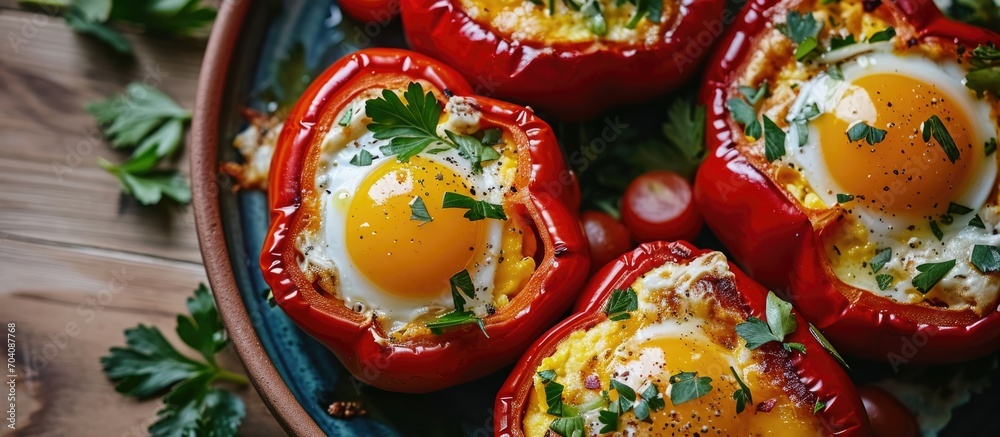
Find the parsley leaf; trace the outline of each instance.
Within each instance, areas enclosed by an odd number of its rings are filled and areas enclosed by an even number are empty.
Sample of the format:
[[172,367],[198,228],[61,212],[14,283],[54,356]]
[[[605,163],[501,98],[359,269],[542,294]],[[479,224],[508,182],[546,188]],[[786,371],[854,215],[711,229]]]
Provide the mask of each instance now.
[[416,196],[410,204],[411,212],[410,220],[416,220],[420,221],[424,224],[433,221],[433,219],[430,215],[423,200],[420,196]]
[[773,341],[778,342],[782,341],[771,332],[767,323],[758,318],[751,316],[744,322],[736,325],[735,329],[740,337],[746,341],[748,350],[754,350],[765,344]]
[[456,145],[460,156],[470,161],[474,175],[482,172],[482,163],[488,161],[492,161],[500,158],[500,154],[493,148],[485,145],[478,139],[472,136],[458,134],[445,130],[446,134],[451,141]]
[[459,312],[464,312],[465,310],[464,306],[466,302],[465,300],[459,292],[460,291],[470,298],[475,298],[475,288],[468,270],[464,269],[453,275],[449,280],[449,282],[455,308]]
[[630,286],[629,288],[613,290],[612,294],[607,303],[605,308],[605,312],[609,320],[618,321],[629,319],[631,316],[629,312],[638,310],[638,305],[637,294]]
[[233,436],[245,416],[245,408],[242,401],[232,393],[211,387],[216,380],[246,385],[247,381],[244,377],[221,368],[216,362],[215,354],[226,346],[227,340],[214,302],[207,288],[202,284],[187,303],[191,316],[178,316],[177,333],[181,340],[204,357],[206,361],[196,361],[181,354],[167,341],[158,328],[141,325],[125,331],[126,347],[112,347],[108,355],[101,358],[103,370],[115,384],[115,389],[121,393],[141,399],[147,399],[169,390],[164,399],[164,408],[157,413],[157,421],[148,428],[153,437],[184,435],[204,435]]
[[868,43],[872,43],[884,41],[888,41],[896,35],[896,32],[894,28],[890,26],[890,27],[875,33],[868,39]]
[[557,416],[563,416],[563,408],[562,395],[565,387],[555,381],[555,371],[551,371],[543,376],[540,371],[539,375],[542,379],[546,398],[547,412],[549,414]]
[[817,399],[814,405],[813,409],[813,413],[814,415],[823,410],[826,408],[826,403],[818,399]]
[[725,103],[732,117],[738,124],[745,126],[744,130],[744,134],[755,139],[759,137],[759,127],[756,110],[741,98],[731,98]]
[[783,341],[785,336],[795,331],[797,327],[797,323],[793,315],[791,315],[792,305],[778,297],[773,292],[769,292],[766,299],[766,307],[765,312],[768,326],[770,330],[779,341]]
[[808,38],[816,39],[823,25],[823,23],[816,20],[812,13],[802,13],[793,10],[788,12],[785,24],[781,29],[783,33],[795,43],[800,44]]
[[672,404],[676,406],[703,396],[710,392],[712,389],[710,377],[698,377],[696,372],[687,372],[681,371],[680,373],[670,376],[669,380],[670,384],[670,396]]
[[122,190],[125,194],[133,196],[140,204],[151,205],[159,203],[164,196],[171,199],[179,204],[188,204],[191,199],[191,192],[186,178],[173,170],[151,170],[158,160],[155,156],[155,150],[149,149],[143,156],[134,156],[120,165],[115,165],[102,158],[98,158],[98,165],[119,178]]
[[635,29],[635,28],[643,17],[646,17],[650,22],[657,23],[661,20],[663,3],[659,1],[651,0],[626,0],[636,6],[635,11],[630,19],[626,24],[626,28],[631,29]]
[[450,192],[445,192],[443,203],[443,208],[452,208],[469,209],[463,216],[471,221],[476,221],[488,218],[503,220],[508,220],[501,205],[494,204],[484,201],[476,200],[470,197],[458,193]]
[[887,274],[878,274],[875,278],[879,289],[884,290],[888,289],[892,284],[894,279],[891,275]]
[[482,131],[482,138],[481,143],[484,145],[491,146],[499,144],[502,142],[502,130],[499,128],[489,128]]
[[942,230],[940,228],[936,221],[932,220],[929,224],[931,230],[933,235],[940,241],[942,240],[944,235]]
[[353,115],[354,111],[354,107],[349,107],[344,113],[340,120],[337,122],[341,126],[346,126],[350,125]]
[[389,145],[379,147],[384,155],[397,155],[398,161],[405,162],[425,149],[431,144],[444,141],[435,134],[442,110],[440,103],[430,91],[424,93],[421,85],[412,81],[403,95],[405,104],[394,91],[386,89],[382,93],[382,97],[366,101],[366,114],[373,120],[367,125],[368,130],[374,133],[374,138],[390,141]]
[[795,52],[795,59],[801,61],[807,57],[817,49],[819,45],[817,39],[813,37],[808,37],[800,43],[798,45]]
[[977,213],[970,221],[967,225],[977,227],[985,230],[985,224]]
[[830,50],[833,51],[839,49],[843,47],[849,46],[857,43],[855,36],[852,34],[844,38],[837,36],[832,36],[830,43]]
[[556,419],[550,424],[549,429],[555,433],[563,437],[582,437],[585,430],[584,425],[584,421],[582,417],[578,416],[569,418],[561,417]]
[[733,394],[732,396],[736,403],[736,411],[738,415],[745,410],[746,405],[753,405],[752,395],[748,386],[747,387],[734,368],[730,365],[730,369],[739,387]]
[[970,61],[972,67],[966,75],[966,86],[976,92],[978,96],[982,97],[984,93],[989,92],[995,95],[1000,94],[1000,51],[991,43],[978,45],[973,51]]
[[[69,0],[65,17],[68,25],[79,33],[89,34],[108,44],[119,53],[131,55],[131,45],[121,33],[106,25],[112,22],[119,22],[142,28],[148,31],[176,35],[188,35],[201,31],[212,23],[216,15],[215,9],[201,4],[200,0],[148,0],[144,1],[124,0],[120,1],[104,0]],[[44,4],[43,0],[28,0],[27,3]]]
[[599,432],[603,434],[617,431],[619,427],[619,419],[620,415],[616,408],[616,404],[612,403],[613,408],[606,410],[600,410],[598,413],[598,420],[603,425]]
[[476,317],[475,313],[471,311],[457,311],[457,310],[445,314],[432,321],[426,323],[425,326],[430,329],[432,333],[440,335],[444,329],[469,324],[477,324],[485,337],[490,338],[485,329],[485,325],[481,318]]
[[855,199],[855,196],[850,194],[846,194],[838,193],[836,196],[837,203],[844,203],[852,201]]
[[662,133],[669,143],[690,161],[695,163],[699,162],[705,156],[704,138],[706,114],[705,107],[694,103],[687,99],[676,99],[671,105],[667,112],[667,120],[661,126]]
[[992,154],[996,151],[997,147],[997,139],[994,137],[989,140],[989,141],[985,143],[984,147],[985,155],[988,156]]
[[649,419],[650,413],[661,410],[665,408],[665,401],[660,394],[658,389],[655,384],[650,383],[641,395],[641,399],[637,400],[633,408],[637,419],[643,421]]
[[872,271],[873,273],[877,273],[881,270],[883,266],[891,260],[892,252],[891,248],[884,248],[878,250],[875,255],[870,262]]
[[973,211],[972,208],[952,202],[950,202],[947,213],[950,214],[960,215],[964,215],[969,213]]
[[784,156],[786,151],[785,146],[786,133],[779,127],[768,117],[765,115],[762,116],[763,122],[763,127],[765,143],[765,156],[768,161],[772,162]]
[[833,356],[835,360],[845,368],[850,370],[850,368],[844,359],[828,340],[822,334],[815,326],[809,323],[809,330],[812,335],[821,345],[825,350]]
[[832,78],[838,80],[844,80],[842,69],[837,65],[832,65],[826,69],[826,73]]
[[132,55],[132,44],[122,33],[104,24],[103,20],[98,20],[88,16],[85,10],[74,5],[65,11],[64,15],[67,25],[77,33],[93,36],[98,40],[106,44],[116,52],[123,55]]
[[863,122],[858,122],[849,128],[846,134],[851,142],[859,141],[863,139],[870,145],[874,145],[884,140],[887,131],[868,125]]
[[618,405],[620,408],[619,412],[625,412],[632,408],[632,406],[636,400],[636,394],[632,388],[622,382],[612,379],[610,383],[611,388],[615,390],[618,394]]
[[1000,271],[1000,249],[994,246],[982,245],[974,245],[971,257],[971,263],[984,274],[988,274]]
[[371,153],[364,149],[363,149],[358,153],[348,162],[352,165],[359,166],[368,166],[372,164],[374,157]]
[[937,115],[932,115],[923,125],[922,137],[925,142],[929,141],[932,136],[941,146],[952,163],[959,159],[959,151],[953,139],[941,120]]
[[956,259],[942,262],[921,264],[916,267],[917,271],[921,272],[913,278],[912,285],[920,292],[925,294],[931,290],[956,264]]
[[761,84],[760,88],[755,88],[748,86],[742,86],[738,87],[739,92],[746,98],[750,105],[755,105],[769,94],[769,87],[766,81]]
[[150,149],[155,149],[157,158],[172,155],[179,147],[183,139],[183,127],[191,119],[191,113],[177,105],[172,99],[156,89],[137,82],[130,83],[121,95],[99,102],[88,105],[86,109],[97,121],[112,146],[116,148],[135,148],[135,154],[141,154]]

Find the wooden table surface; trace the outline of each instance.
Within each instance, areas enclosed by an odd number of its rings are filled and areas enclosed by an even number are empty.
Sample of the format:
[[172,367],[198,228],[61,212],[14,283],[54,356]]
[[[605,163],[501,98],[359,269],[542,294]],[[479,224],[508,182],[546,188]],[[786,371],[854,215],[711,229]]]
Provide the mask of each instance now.
[[[113,346],[124,344],[123,330],[141,323],[158,326],[175,344],[180,344],[174,333],[175,315],[185,310],[185,300],[200,282],[206,282],[190,207],[141,207],[132,201],[121,201],[117,180],[96,165],[98,156],[117,162],[127,157],[94,138],[96,122],[83,110],[87,104],[120,92],[129,82],[155,76],[160,88],[185,108],[192,108],[205,42],[168,40],[127,32],[136,49],[135,61],[125,61],[94,40],[74,34],[61,18],[21,9],[15,0],[0,0],[0,291],[0,323],[16,322],[17,375],[16,431],[0,427],[0,435],[93,436],[144,435],[162,404],[157,400],[140,402],[116,393],[98,361]],[[239,433],[245,437],[284,434],[254,391],[249,387],[236,390],[247,403],[247,416]],[[223,360],[227,368],[243,370],[229,350]],[[105,292],[115,281],[126,285],[117,295]],[[178,157],[178,167],[187,174],[187,157]]]

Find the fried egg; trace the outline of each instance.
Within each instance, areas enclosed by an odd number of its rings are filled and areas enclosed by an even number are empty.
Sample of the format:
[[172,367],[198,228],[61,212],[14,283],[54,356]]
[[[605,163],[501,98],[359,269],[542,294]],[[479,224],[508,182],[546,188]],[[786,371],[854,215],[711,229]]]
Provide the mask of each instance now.
[[[666,407],[652,412],[648,421],[639,421],[631,411],[622,415],[617,435],[755,435],[814,436],[822,433],[822,426],[810,410],[814,400],[799,381],[781,371],[785,367],[765,362],[761,351],[750,351],[735,332],[735,325],[745,320],[743,316],[722,305],[715,293],[732,284],[733,276],[725,256],[717,251],[699,256],[684,265],[669,262],[651,270],[630,286],[637,293],[638,309],[623,321],[605,320],[590,328],[573,333],[560,343],[552,355],[542,360],[538,371],[554,370],[557,383],[564,385],[562,401],[579,409],[587,428],[586,435],[601,435],[600,408],[587,408],[601,403],[602,390],[608,390],[612,379],[624,384],[637,393],[644,393],[652,384],[662,395]],[[547,413],[548,404],[543,381],[536,376],[524,422],[526,436],[544,436],[555,417]],[[682,372],[697,372],[698,376],[711,378],[712,389],[705,395],[674,405],[669,395],[671,376]],[[733,394],[739,387],[733,372],[749,387],[754,399],[771,403],[770,409],[754,412],[755,405],[748,405],[749,410],[737,414]]]
[[[494,294],[498,283],[509,282],[514,274],[515,288],[526,280],[534,266],[531,256],[521,256],[521,228],[515,216],[508,221],[491,219],[473,221],[463,216],[467,210],[443,207],[444,194],[452,192],[502,206],[515,176],[517,155],[514,146],[500,145],[501,159],[484,164],[482,173],[474,172],[470,161],[451,148],[432,145],[406,162],[379,151],[390,141],[377,139],[366,127],[370,120],[365,111],[365,101],[379,96],[381,90],[369,90],[344,108],[327,134],[318,160],[313,187],[318,198],[319,224],[312,232],[302,232],[296,245],[301,255],[300,266],[304,272],[318,272],[317,281],[331,278],[323,288],[340,299],[352,310],[378,319],[387,333],[403,330],[408,324],[455,310],[450,280],[458,271],[467,270],[475,288],[475,297],[465,296],[465,310],[484,318],[506,299]],[[438,132],[443,138],[445,130],[470,135],[480,130],[480,112],[462,97],[452,97],[446,104]],[[431,220],[417,219],[420,203]],[[364,165],[363,153],[371,155],[371,164]]]
[[[987,155],[986,145],[998,135],[993,107],[964,86],[965,69],[951,59],[935,60],[921,54],[895,52],[891,42],[873,44],[859,43],[824,55],[826,64],[834,66],[802,84],[785,120],[790,125],[785,157],[777,163],[799,170],[818,200],[813,206],[826,207],[841,204],[847,221],[827,240],[827,254],[839,278],[851,285],[908,303],[926,300],[958,309],[971,308],[981,313],[995,301],[1000,290],[1000,280],[977,270],[969,261],[973,245],[1000,245],[994,230],[997,224],[996,200],[990,197],[996,187],[997,165],[995,154]],[[911,280],[920,273],[916,266],[956,259],[956,266],[927,294],[918,291]],[[958,157],[953,163],[936,137],[924,141],[923,130],[933,115],[939,117],[958,149]],[[848,130],[866,125],[884,131],[884,139],[850,141]],[[871,266],[873,257],[888,248],[892,254],[885,266]],[[889,286],[876,279],[879,274],[892,276]],[[969,225],[975,216],[983,220],[984,228]]]

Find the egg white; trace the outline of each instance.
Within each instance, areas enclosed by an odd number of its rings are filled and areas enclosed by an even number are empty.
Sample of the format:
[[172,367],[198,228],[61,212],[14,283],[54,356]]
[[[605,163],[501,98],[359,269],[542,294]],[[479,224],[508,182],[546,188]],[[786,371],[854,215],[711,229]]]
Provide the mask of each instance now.
[[[347,230],[346,223],[351,200],[366,177],[380,166],[390,164],[396,160],[395,156],[383,156],[378,147],[388,145],[389,141],[376,139],[366,126],[369,121],[365,111],[365,101],[379,96],[373,91],[359,96],[349,107],[354,108],[348,130],[362,135],[346,139],[340,126],[332,126],[324,141],[315,180],[315,188],[320,202],[321,228],[314,234],[304,233],[296,243],[302,255],[300,265],[303,270],[316,269],[336,276],[337,296],[350,308],[369,317],[376,316],[388,332],[398,331],[421,316],[446,312],[455,308],[450,290],[444,290],[433,299],[399,296],[381,288],[366,277],[357,266],[348,251],[344,238],[357,230]],[[484,240],[477,247],[482,248],[468,270],[477,290],[475,298],[467,298],[466,309],[481,317],[485,316],[492,301],[497,261],[500,256],[503,222],[498,220],[485,220]],[[503,191],[489,188],[504,186],[499,164],[484,166],[482,173],[473,175],[470,161],[460,157],[456,150],[451,149],[437,154],[422,153],[421,156],[467,177],[465,182],[478,194],[478,199],[497,204],[503,204]],[[445,129],[455,132],[472,132],[478,130],[480,113],[463,98],[452,97],[443,109],[450,115],[437,129],[442,136]],[[349,161],[362,150],[366,150],[375,157],[370,166],[354,166]]]

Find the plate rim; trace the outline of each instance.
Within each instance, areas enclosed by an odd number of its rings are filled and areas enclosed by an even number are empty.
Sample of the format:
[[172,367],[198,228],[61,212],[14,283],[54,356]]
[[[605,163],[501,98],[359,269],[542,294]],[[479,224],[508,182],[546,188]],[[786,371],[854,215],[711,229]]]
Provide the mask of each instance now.
[[235,279],[223,230],[219,199],[219,187],[217,183],[220,111],[225,93],[230,64],[251,3],[245,0],[227,0],[222,4],[208,41],[198,81],[190,134],[189,154],[190,176],[192,183],[192,202],[199,245],[203,261],[216,304],[237,356],[245,368],[251,382],[269,410],[285,431],[293,435],[320,436],[325,435],[318,425],[299,403],[279,374],[260,342],[243,302]]

